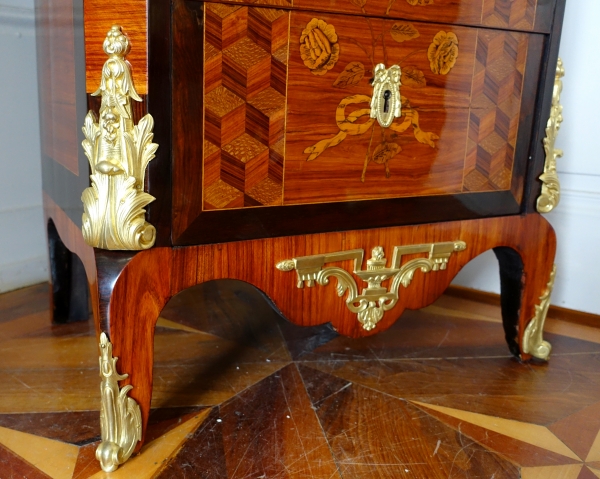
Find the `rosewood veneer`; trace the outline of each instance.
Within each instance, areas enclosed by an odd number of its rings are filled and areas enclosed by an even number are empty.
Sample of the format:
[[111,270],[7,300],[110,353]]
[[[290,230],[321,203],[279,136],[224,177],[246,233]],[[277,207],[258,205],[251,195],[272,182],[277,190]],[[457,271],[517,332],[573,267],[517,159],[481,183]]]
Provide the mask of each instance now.
[[555,233],[539,212],[549,212],[558,202],[554,141],[560,122],[561,65],[557,59],[565,0],[281,0],[200,2],[190,0],[36,1],[38,36],[44,202],[50,249],[54,322],[68,322],[85,310],[89,293],[102,354],[102,438],[98,456],[105,470],[113,470],[143,445],[152,392],[154,326],[163,307],[176,293],[202,282],[227,278],[245,281],[262,290],[285,317],[300,326],[330,323],[341,334],[359,338],[386,331],[406,309],[423,308],[440,296],[466,262],[492,248],[500,263],[504,332],[511,352],[524,361],[549,358],[550,345],[541,337],[554,277]]

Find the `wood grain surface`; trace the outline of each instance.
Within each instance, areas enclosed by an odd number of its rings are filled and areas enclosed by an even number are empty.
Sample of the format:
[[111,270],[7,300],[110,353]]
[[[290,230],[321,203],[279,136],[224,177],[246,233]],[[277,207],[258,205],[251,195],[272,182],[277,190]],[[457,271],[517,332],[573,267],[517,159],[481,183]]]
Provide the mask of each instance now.
[[[260,0],[251,3],[255,5],[264,5],[286,7],[302,10],[316,10],[365,16],[397,18],[415,21],[426,21],[436,18],[440,23],[479,26],[525,31],[548,32],[552,24],[552,16],[554,12],[555,0],[548,1],[528,0],[363,0],[351,2],[343,0],[332,0],[326,3],[314,0],[273,0]],[[225,0],[218,3],[239,3],[235,0]]]
[[45,228],[49,227],[47,222],[52,221],[59,235],[62,242],[69,251],[79,257],[83,264],[91,297],[92,313],[95,319],[96,324],[98,325],[100,316],[99,307],[99,300],[97,270],[94,249],[85,243],[81,231],[58,205],[54,201],[50,196],[44,193],[43,197]]
[[559,56],[560,41],[566,5],[566,0],[557,0],[555,16],[551,32],[546,42],[546,62],[542,66],[541,73],[543,93],[540,97],[534,127],[534,133],[531,139],[532,145],[537,146],[532,152],[527,167],[527,178],[534,178],[525,185],[525,212],[537,212],[537,199],[541,193],[542,183],[539,179],[544,170],[545,160],[545,149],[541,146],[546,135],[546,129],[551,110],[557,64]]
[[[489,29],[478,31],[471,47],[471,78],[457,88],[452,76],[461,69],[468,47],[459,35],[459,60],[446,76],[432,73],[426,53],[432,41],[424,42],[424,35],[399,43],[387,36],[386,47],[411,54],[409,44],[421,42],[426,51],[412,55],[424,64],[420,67],[411,66],[427,75],[425,88],[403,87],[416,101],[422,130],[436,134],[461,128],[465,140],[462,152],[456,156],[448,152],[438,166],[433,160],[439,149],[418,142],[409,130],[397,136],[401,141],[387,141],[403,147],[390,161],[390,178],[385,177],[385,165],[370,161],[367,166],[365,187],[360,178],[371,139],[369,135],[347,137],[340,145],[328,149],[317,158],[307,162],[306,148],[336,135],[335,111],[341,100],[358,91],[370,92],[368,71],[371,67],[368,58],[360,62],[367,67],[358,86],[339,87],[338,78],[365,53],[351,42],[361,35],[371,42],[370,24],[376,37],[381,24],[411,23],[358,17],[292,11],[292,32],[290,37],[289,64],[288,114],[286,155],[289,160],[294,133],[310,136],[311,141],[296,145],[296,183],[292,174],[284,174],[283,185],[296,195],[345,195],[349,188],[356,199],[346,199],[347,204],[315,202],[310,206],[299,199],[295,206],[260,208],[243,190],[241,179],[246,170],[221,170],[219,147],[198,137],[197,131],[204,128],[200,114],[193,108],[185,117],[175,116],[174,140],[181,146],[174,160],[174,244],[185,245],[301,233],[302,229],[313,232],[432,222],[446,219],[457,220],[485,216],[513,214],[521,211],[521,202],[529,198],[530,188],[537,189],[538,159],[542,153],[541,142],[531,138],[532,127],[537,132],[544,121],[537,112],[540,103],[535,99],[542,94],[546,105],[552,89],[544,83],[544,92],[538,90],[540,74],[550,76],[542,62],[550,45],[546,37]],[[344,44],[337,62],[325,75],[313,75],[300,58],[299,34],[313,18],[333,18],[353,27],[349,46]],[[199,105],[203,100],[194,80],[202,72],[198,63],[176,58],[178,86],[173,92],[173,105]],[[192,57],[200,55],[198,38],[202,29],[194,19],[201,13],[189,8],[176,8],[175,21],[188,35],[176,35],[179,50]],[[471,94],[471,87],[475,95],[466,100],[467,105],[431,111],[432,102],[440,104],[443,86],[452,87],[457,100]],[[215,201],[225,208],[201,211],[205,173],[211,182]],[[385,197],[386,180],[397,182],[396,190],[416,191],[420,189],[430,196]],[[223,15],[221,27],[254,7],[216,7]],[[244,132],[227,142],[250,135],[260,143],[260,134],[252,128],[247,130],[247,114],[240,114],[233,132],[244,126]],[[215,76],[205,70],[205,80],[242,101],[241,97],[222,85],[222,72],[216,69]],[[311,169],[320,169],[320,161],[329,174],[322,174],[319,185],[309,185]],[[381,198],[366,202],[361,198],[360,185]],[[448,134],[433,142],[441,146],[459,142]],[[291,83],[300,76],[305,84],[301,93],[294,93]],[[290,127],[292,109],[303,116],[298,119],[299,129]],[[430,28],[434,36],[444,29],[415,22],[415,29]],[[203,170],[198,160],[201,141],[208,167]],[[343,55],[349,47],[359,50],[354,61]],[[537,6],[537,11],[552,19],[546,4]],[[334,186],[329,180],[335,167],[340,178]],[[470,28],[442,26],[447,30],[473,32]],[[319,103],[306,101],[318,92]],[[426,91],[437,93],[423,103]],[[527,160],[536,157],[535,168],[531,169]],[[248,170],[250,183],[256,178],[255,171]],[[380,60],[385,58],[380,44],[377,49]],[[305,20],[304,25],[294,23],[296,16]],[[462,157],[463,179],[457,169]],[[238,103],[233,112],[249,107]],[[306,216],[314,219],[308,226],[303,220]],[[554,34],[551,44],[555,47],[559,38]],[[429,167],[435,181],[428,182]],[[241,22],[243,32],[248,32],[247,23]],[[373,181],[384,184],[383,190],[374,185]],[[387,211],[395,211],[393,220],[388,216]],[[236,210],[246,202],[245,212]],[[302,123],[304,116],[310,116],[311,121]],[[455,115],[463,116],[459,126]],[[355,169],[352,179],[346,171]],[[420,6],[423,12],[432,6]],[[346,115],[355,108],[349,105]]]
[[[335,27],[341,50],[339,61],[330,72],[321,76],[312,75],[301,59],[299,46],[291,44],[288,96],[288,132],[286,146],[284,204],[288,204],[404,196],[502,190],[510,189],[515,156],[524,162],[526,151],[515,152],[521,109],[521,99],[529,39],[527,35],[494,31],[401,22],[368,22],[362,19],[320,15],[319,19]],[[345,97],[360,94],[370,97],[373,90],[369,83],[374,65],[380,62],[399,65],[406,72],[400,92],[406,100],[404,107],[406,118],[413,111],[418,113],[417,123],[422,133],[415,126],[401,133],[374,127],[374,134],[349,135],[337,146],[328,148],[316,158],[305,150],[319,141],[334,137],[339,131],[335,121],[336,108]],[[433,40],[441,31],[445,37],[453,33],[458,40],[458,56],[453,67],[444,75],[433,72],[427,53]],[[356,84],[340,87],[339,81],[350,61],[364,66],[364,76]],[[312,19],[312,14],[296,13],[292,15],[291,39],[301,38],[302,28]],[[395,32],[414,27],[419,37],[406,39]],[[368,104],[350,104],[343,113],[348,117]],[[430,132],[436,135],[427,143],[421,134]],[[405,117],[396,122],[402,124]]]
[[61,165],[75,175],[79,175],[78,154],[78,132],[76,102],[75,38],[74,7],[74,0],[53,0],[46,2],[38,2],[37,14],[38,24],[38,59],[40,94],[41,140],[43,154]]
[[133,79],[134,85],[138,94],[148,94],[148,75],[147,0],[126,0],[118,2],[107,2],[103,0],[85,0],[84,5],[86,68],[86,93],[93,93],[99,88],[102,75],[102,67],[108,57],[104,52],[102,46],[107,33],[113,25],[121,25],[123,31],[129,38],[131,46],[131,52],[126,58],[132,66]]
[[[521,102],[530,37],[525,34],[447,26],[364,19],[347,16],[292,12],[289,39],[289,67],[286,90],[287,30],[282,11],[220,5],[206,6],[205,69],[204,210],[281,204],[281,182],[284,175],[283,205],[486,191],[509,190],[513,182],[513,160],[525,161],[530,144],[522,141],[520,151],[516,151],[521,116],[529,118],[534,105],[521,112]],[[374,90],[370,83],[376,63],[397,64],[402,68],[403,116],[388,129],[379,128],[365,113]],[[313,70],[306,62],[303,36],[317,20],[320,26],[314,30],[335,52],[324,70]],[[429,59],[441,39],[455,38],[457,55],[439,71]],[[541,56],[537,50],[528,67],[537,73]],[[535,73],[529,83],[537,84]],[[269,21],[263,13],[272,13]],[[285,175],[280,171],[284,162]]]
[[198,135],[198,128],[202,126],[203,110],[203,95],[199,93],[196,87],[198,79],[203,76],[203,40],[204,32],[201,24],[196,20],[203,17],[203,5],[199,2],[175,1],[173,11],[173,49],[178,53],[173,56],[172,73],[174,83],[179,86],[172,90],[172,176],[173,200],[172,225],[173,237],[178,237],[189,225],[189,220],[198,216],[202,209],[202,196],[203,171],[202,164],[203,148],[198,148],[198,142],[204,141]]
[[[600,328],[588,327],[581,337],[571,324],[548,317],[546,337],[554,346],[551,363],[521,363],[508,356],[501,332],[499,307],[445,295],[425,309],[408,312],[384,334],[356,340],[340,336],[326,325],[300,329],[279,316],[255,287],[236,281],[216,281],[193,287],[172,298],[160,314],[155,339],[155,383],[146,446],[111,476],[138,479],[239,478],[239,471],[272,479],[340,477],[363,478],[421,478],[585,479],[600,469],[600,388]],[[103,476],[94,453],[99,441],[98,345],[92,322],[50,326],[47,283],[0,295],[0,349],[5,355],[0,367],[0,470],[10,477],[84,479]]]
[[205,37],[204,48],[204,102],[205,110],[204,131],[203,206],[204,210],[238,207],[282,204],[286,109],[287,73],[290,13],[283,10],[207,4],[204,10]]
[[[160,312],[170,297],[182,290],[203,282],[224,278],[237,279],[254,285],[267,294],[285,316],[297,325],[312,326],[330,321],[340,334],[356,337],[371,335],[388,329],[405,309],[418,309],[431,303],[441,294],[461,268],[472,258],[493,247],[506,246],[515,250],[523,259],[523,289],[518,328],[520,340],[526,326],[533,316],[548,281],[556,247],[554,232],[548,222],[539,215],[518,216],[428,225],[280,238],[172,249],[157,248],[139,253],[129,260],[118,277],[110,295],[108,290],[100,289],[103,301],[108,303],[99,328],[109,333],[114,346],[114,354],[120,358],[122,368],[131,374],[126,382],[135,385],[132,395],[140,404],[146,422],[151,397],[154,327]],[[296,289],[296,273],[276,270],[275,263],[290,258],[360,248],[368,251],[379,244],[390,254],[394,246],[459,240],[464,241],[468,249],[453,254],[446,270],[428,274],[417,273],[408,289],[400,288],[398,305],[385,315],[375,330],[368,332],[362,329],[356,317],[336,294],[333,286]],[[339,266],[351,270],[351,262],[341,262]]]
[[[376,20],[371,21],[359,18],[320,14],[316,18],[335,28],[340,50],[339,59],[332,70],[323,75],[315,75],[303,62],[299,40],[304,29],[313,17],[313,13],[293,12],[291,30],[288,121],[285,168],[284,205],[392,197],[458,193],[462,191],[471,86],[478,30],[466,28]],[[435,136],[428,139],[429,144],[418,140],[413,125],[401,133],[375,125],[358,135],[351,130],[339,145],[329,147],[316,157],[307,150],[312,147],[319,148],[319,142],[335,137],[341,130],[336,120],[341,102],[356,95],[372,96],[373,88],[369,83],[377,63],[388,65],[398,64],[405,72],[412,68],[416,80],[409,82],[405,77],[400,91],[404,99],[403,116],[394,123],[401,126],[412,108],[417,111],[420,129]],[[458,37],[458,59],[447,75],[433,74],[426,51],[440,30]],[[364,74],[352,78],[344,87],[340,80],[350,62],[362,69]],[[370,106],[363,101],[351,103],[339,112],[347,118]],[[412,36],[393,36],[394,26],[413,31]],[[366,123],[369,115],[364,115],[356,123]]]

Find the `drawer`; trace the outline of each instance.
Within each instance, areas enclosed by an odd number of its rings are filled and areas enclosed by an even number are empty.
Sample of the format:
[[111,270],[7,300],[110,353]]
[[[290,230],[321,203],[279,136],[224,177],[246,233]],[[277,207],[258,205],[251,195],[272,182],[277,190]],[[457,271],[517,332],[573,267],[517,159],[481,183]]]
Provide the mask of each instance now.
[[[437,210],[444,220],[518,213],[522,197],[545,35],[498,29],[319,12],[210,3],[198,4],[193,17],[203,16],[202,29],[194,29],[195,35],[183,34],[192,25],[191,16],[175,17],[174,96],[185,94],[187,102],[173,120],[195,124],[193,139],[175,126],[175,144],[186,142],[184,159],[174,150],[174,179],[188,186],[174,189],[175,203],[185,204],[175,219],[175,236],[182,236],[183,244],[224,240],[231,234],[238,238],[294,234],[294,225],[313,218],[301,231],[319,232],[354,227],[386,226],[406,216],[406,222],[436,221]],[[400,67],[401,115],[386,129],[369,115],[376,65]],[[175,97],[174,108],[182,102]]]
[[[413,21],[433,21],[438,23],[487,27],[532,32],[549,32],[556,1],[552,0],[327,0],[260,0],[251,3],[255,6],[271,6],[286,9],[292,9],[339,13],[347,13],[353,15],[395,18]],[[226,0],[221,3],[230,3]],[[231,0],[233,4],[238,2]]]

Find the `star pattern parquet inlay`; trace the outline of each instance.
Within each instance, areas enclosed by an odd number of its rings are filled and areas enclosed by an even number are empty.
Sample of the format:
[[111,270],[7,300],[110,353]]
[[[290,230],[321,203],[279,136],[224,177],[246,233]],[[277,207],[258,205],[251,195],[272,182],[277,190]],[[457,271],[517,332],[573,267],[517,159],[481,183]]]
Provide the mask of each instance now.
[[7,361],[0,362],[0,478],[160,478],[339,478],[397,478],[600,479],[600,330],[549,319],[547,335],[555,347],[549,364],[521,364],[507,354],[497,307],[446,296],[422,311],[409,312],[385,333],[359,341],[338,336],[330,327],[298,328],[281,319],[258,292],[247,284],[223,281],[195,287],[174,298],[164,310],[158,323],[155,345],[155,388],[147,442],[140,453],[109,476],[101,471],[94,455],[99,439],[95,332],[91,321],[53,327],[50,323],[45,284],[0,296],[0,348]]

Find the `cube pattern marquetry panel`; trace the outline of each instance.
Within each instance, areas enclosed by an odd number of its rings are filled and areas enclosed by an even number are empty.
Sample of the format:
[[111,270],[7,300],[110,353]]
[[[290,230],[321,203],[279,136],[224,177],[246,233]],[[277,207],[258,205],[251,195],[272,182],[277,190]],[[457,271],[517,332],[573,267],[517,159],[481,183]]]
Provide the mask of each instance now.
[[472,95],[465,165],[464,191],[489,191],[510,189],[520,116],[521,98],[528,45],[528,38],[526,34],[485,30],[480,30],[478,34],[475,68],[472,89]]
[[205,210],[282,204],[283,176],[283,164],[285,140],[286,94],[289,30],[289,11],[207,3],[205,9],[205,40],[204,45],[205,67],[204,79],[205,95],[203,200]]
[[501,28],[509,28],[521,30],[530,30],[534,27],[536,10],[538,0],[484,0],[483,5],[482,24],[489,26]]

